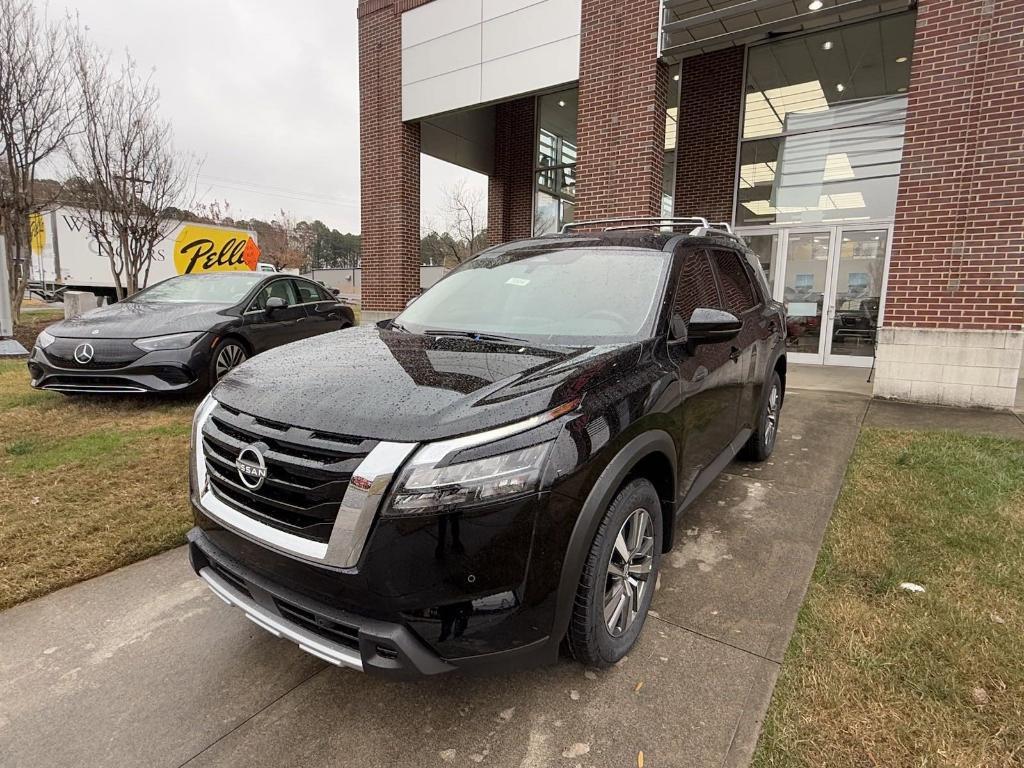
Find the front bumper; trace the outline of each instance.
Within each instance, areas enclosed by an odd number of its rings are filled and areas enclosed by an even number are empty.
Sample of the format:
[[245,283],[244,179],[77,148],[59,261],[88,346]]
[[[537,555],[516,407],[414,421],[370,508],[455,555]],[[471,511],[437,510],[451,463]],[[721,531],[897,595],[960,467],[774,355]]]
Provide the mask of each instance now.
[[163,350],[142,355],[136,360],[120,367],[96,367],[59,365],[49,358],[44,350],[34,346],[27,363],[31,378],[31,386],[38,389],[70,393],[107,394],[175,393],[197,391],[206,387],[209,349],[205,339],[192,347],[178,350]]

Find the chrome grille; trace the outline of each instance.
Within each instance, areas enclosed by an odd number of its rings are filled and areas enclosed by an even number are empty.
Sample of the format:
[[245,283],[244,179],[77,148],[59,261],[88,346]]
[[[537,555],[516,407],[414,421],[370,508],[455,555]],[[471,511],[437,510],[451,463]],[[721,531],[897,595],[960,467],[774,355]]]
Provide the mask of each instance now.
[[[256,417],[218,403],[203,427],[203,448],[211,489],[224,503],[270,526],[323,543],[328,541],[351,475],[378,442],[295,427]],[[241,481],[234,463],[244,447],[258,443],[266,465],[267,475],[260,489],[250,490]]]

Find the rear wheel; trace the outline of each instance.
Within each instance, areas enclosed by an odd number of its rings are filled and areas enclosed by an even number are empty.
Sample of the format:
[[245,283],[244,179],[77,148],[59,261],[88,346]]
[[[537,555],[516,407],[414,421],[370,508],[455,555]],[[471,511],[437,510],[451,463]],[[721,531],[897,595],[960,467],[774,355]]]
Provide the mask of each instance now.
[[769,381],[758,417],[756,429],[740,452],[740,458],[751,461],[763,461],[770,457],[773,451],[777,436],[783,398],[783,391],[781,379],[777,371],[773,371],[772,376]]
[[612,501],[599,527],[587,558],[577,592],[567,639],[572,654],[579,662],[598,667],[612,665],[625,656],[635,643],[645,621],[654,593],[662,544],[662,525],[660,501],[652,483],[639,477],[622,488]]
[[249,353],[237,340],[227,338],[219,341],[212,353],[211,362],[211,384],[216,384],[229,372],[247,359]]

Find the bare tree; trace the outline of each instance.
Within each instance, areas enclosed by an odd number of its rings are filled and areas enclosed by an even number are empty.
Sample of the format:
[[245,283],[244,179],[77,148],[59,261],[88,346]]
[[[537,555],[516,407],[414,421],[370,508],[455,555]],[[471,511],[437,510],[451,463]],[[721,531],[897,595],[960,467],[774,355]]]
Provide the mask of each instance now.
[[75,48],[75,73],[82,102],[83,130],[78,140],[73,142],[69,154],[72,167],[84,188],[76,191],[91,203],[83,209],[90,234],[96,239],[101,255],[108,256],[119,299],[136,292],[147,284],[155,246],[177,225],[176,209],[190,209],[195,191],[194,179],[199,166],[194,158],[175,152],[171,123],[158,115],[159,95],[150,75],[141,75],[134,61],[127,55],[119,71],[111,72],[108,59],[79,34]]
[[444,189],[444,203],[445,228],[460,246],[454,256],[457,263],[465,261],[475,255],[482,247],[482,235],[486,226],[486,211],[484,194],[480,189],[469,186],[465,180],[461,180]]
[[59,156],[76,130],[79,106],[75,97],[71,69],[72,34],[68,21],[52,22],[38,12],[32,0],[0,0],[0,220],[5,241],[5,255],[9,276],[9,294],[13,316],[17,320],[27,283],[31,251],[30,217],[51,205],[60,186],[38,184],[36,180],[37,167]]

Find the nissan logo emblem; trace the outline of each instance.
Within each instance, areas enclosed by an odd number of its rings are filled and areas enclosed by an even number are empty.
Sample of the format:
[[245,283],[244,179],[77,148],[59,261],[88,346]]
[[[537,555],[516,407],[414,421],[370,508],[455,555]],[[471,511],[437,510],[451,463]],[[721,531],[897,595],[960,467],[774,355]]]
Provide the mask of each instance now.
[[258,490],[263,484],[267,476],[266,464],[259,446],[255,445],[249,445],[242,449],[235,462],[235,466],[242,484],[250,490]]
[[82,343],[77,346],[74,351],[74,359],[80,364],[85,365],[92,361],[94,357],[94,347],[89,343]]

